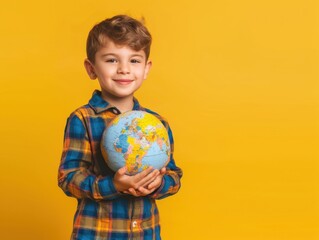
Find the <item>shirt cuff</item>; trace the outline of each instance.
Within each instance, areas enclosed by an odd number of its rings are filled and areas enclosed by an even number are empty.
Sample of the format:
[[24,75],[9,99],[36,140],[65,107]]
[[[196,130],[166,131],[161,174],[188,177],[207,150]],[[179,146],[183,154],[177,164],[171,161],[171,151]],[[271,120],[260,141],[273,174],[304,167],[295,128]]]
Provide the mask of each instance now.
[[169,177],[168,175],[164,175],[162,181],[162,182],[158,189],[155,190],[151,195],[152,198],[157,198],[161,195],[165,193],[165,188],[168,188],[164,186],[168,184],[166,184],[167,182],[167,177]]
[[99,188],[100,195],[101,195],[103,199],[112,199],[116,198],[119,194],[119,193],[116,189],[113,182],[113,178],[112,176],[108,176],[101,179],[100,180],[98,184]]

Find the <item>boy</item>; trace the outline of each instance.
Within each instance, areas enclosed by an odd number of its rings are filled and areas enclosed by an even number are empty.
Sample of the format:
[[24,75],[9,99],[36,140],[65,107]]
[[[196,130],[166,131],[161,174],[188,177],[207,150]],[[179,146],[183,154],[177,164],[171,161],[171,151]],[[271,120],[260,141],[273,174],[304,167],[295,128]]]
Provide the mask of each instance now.
[[162,117],[148,109],[142,107],[134,97],[134,93],[140,87],[147,76],[152,64],[148,59],[150,51],[151,36],[147,29],[138,21],[126,15],[119,15],[103,21],[93,27],[88,36],[87,43],[87,59],[83,62],[90,79],[98,79],[102,91],[95,90],[88,104],[81,107],[74,111],[68,119],[65,131],[63,153],[59,169],[58,184],[68,196],[77,198],[78,206],[75,214],[71,239],[83,240],[126,239],[160,239],[160,228],[158,211],[155,200],[167,197],[179,191],[182,174],[181,168],[176,167],[172,153],[168,165],[159,171],[150,167],[142,172],[133,176],[127,176],[125,166],[114,173],[108,168],[102,157],[100,146],[102,134],[108,122],[118,114],[131,110],[142,110],[153,114],[159,118],[167,128],[173,151],[173,136],[168,124]]

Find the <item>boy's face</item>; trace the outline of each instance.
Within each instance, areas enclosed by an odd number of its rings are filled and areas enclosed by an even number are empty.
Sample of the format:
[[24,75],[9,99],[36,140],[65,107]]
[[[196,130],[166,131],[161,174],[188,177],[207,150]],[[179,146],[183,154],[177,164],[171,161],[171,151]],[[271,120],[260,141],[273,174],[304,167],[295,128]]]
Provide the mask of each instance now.
[[122,46],[116,45],[112,40],[108,40],[105,45],[96,52],[94,64],[86,59],[85,64],[86,69],[91,79],[96,79],[97,77],[101,88],[103,97],[107,100],[114,104],[117,100],[132,99],[134,93],[141,85],[146,78],[151,66],[151,62],[146,60],[145,52],[142,50],[136,51],[126,46]]

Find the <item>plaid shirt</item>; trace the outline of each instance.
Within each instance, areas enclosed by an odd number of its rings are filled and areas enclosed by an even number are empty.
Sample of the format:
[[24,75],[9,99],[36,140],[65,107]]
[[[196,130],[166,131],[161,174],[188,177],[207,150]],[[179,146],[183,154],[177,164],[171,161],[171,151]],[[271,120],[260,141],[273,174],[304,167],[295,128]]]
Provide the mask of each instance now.
[[73,230],[71,239],[83,240],[128,239],[160,239],[160,234],[159,215],[155,200],[167,197],[176,193],[180,187],[180,179],[182,176],[182,170],[176,166],[173,157],[173,140],[172,133],[167,122],[159,115],[139,105],[138,101],[134,98],[134,105],[133,110],[142,110],[153,114],[159,118],[167,129],[169,134],[172,151],[170,161],[167,166],[167,171],[163,178],[161,187],[150,195],[145,197],[135,197],[117,192],[113,183],[114,172],[109,169],[103,160],[100,148],[100,141],[105,127],[110,120],[120,113],[119,110],[102,99],[100,91],[95,91],[88,104],[81,107],[72,113],[68,119],[65,132],[63,152],[58,175],[58,184],[68,196],[77,198],[78,204],[74,219]]

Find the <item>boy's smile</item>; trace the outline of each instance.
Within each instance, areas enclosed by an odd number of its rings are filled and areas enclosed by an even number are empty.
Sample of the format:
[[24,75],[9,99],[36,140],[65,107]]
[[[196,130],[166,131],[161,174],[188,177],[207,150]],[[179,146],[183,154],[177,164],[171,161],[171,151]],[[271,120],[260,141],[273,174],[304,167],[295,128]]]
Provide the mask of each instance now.
[[127,79],[113,79],[115,82],[121,85],[126,85],[130,84],[133,80]]
[[146,78],[151,66],[151,62],[146,60],[146,56],[144,50],[136,51],[125,45],[123,46],[117,45],[111,40],[107,39],[106,44],[97,51],[95,57],[95,64],[91,63],[87,58],[85,61],[85,67],[91,79],[98,79],[102,91],[102,95],[104,99],[113,105],[117,106],[117,103],[122,102],[126,102],[132,103],[134,92],[139,89],[143,82]]

